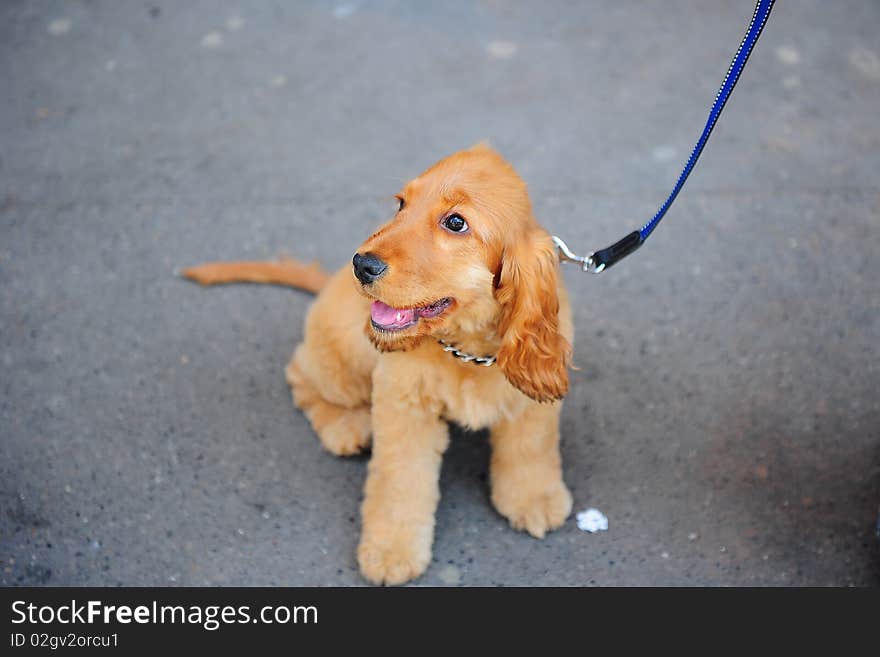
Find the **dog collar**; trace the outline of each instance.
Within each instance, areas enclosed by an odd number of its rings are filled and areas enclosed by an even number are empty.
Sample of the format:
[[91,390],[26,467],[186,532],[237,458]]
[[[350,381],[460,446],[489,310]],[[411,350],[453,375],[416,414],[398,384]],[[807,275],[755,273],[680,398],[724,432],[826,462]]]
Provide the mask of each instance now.
[[477,365],[480,365],[488,367],[494,364],[496,360],[496,356],[486,356],[480,357],[458,350],[455,346],[448,343],[443,340],[438,339],[439,344],[442,346],[443,350],[449,353],[453,356],[465,362],[471,362]]

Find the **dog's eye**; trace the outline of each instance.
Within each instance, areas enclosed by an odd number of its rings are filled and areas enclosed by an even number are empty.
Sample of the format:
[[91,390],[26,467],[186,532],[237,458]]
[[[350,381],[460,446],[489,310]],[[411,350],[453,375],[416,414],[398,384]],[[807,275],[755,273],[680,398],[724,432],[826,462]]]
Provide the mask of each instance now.
[[401,197],[396,197],[399,203],[398,212],[402,211],[405,205],[405,200]]
[[448,230],[452,232],[459,233],[466,232],[468,229],[468,225],[464,218],[457,214],[453,214],[443,219],[442,225]]

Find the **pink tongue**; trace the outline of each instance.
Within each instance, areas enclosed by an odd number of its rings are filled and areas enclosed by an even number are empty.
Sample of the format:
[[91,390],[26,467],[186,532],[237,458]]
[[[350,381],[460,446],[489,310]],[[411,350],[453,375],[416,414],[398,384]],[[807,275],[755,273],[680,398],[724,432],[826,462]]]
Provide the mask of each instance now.
[[415,321],[415,313],[414,309],[396,309],[378,300],[371,303],[371,318],[377,324],[384,327],[403,327]]

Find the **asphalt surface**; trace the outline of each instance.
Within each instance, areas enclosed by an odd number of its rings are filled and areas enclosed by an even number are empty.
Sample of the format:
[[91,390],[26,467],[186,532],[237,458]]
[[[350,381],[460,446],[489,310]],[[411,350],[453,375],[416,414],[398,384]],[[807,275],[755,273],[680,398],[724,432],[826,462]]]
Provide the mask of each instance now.
[[[174,276],[174,269],[210,259],[270,258],[282,253],[339,267],[374,227],[390,215],[398,187],[436,159],[488,138],[527,179],[539,219],[580,251],[604,246],[645,222],[666,195],[691,149],[753,9],[752,0],[718,3],[501,2],[58,2],[17,0],[0,3],[0,584],[11,585],[357,585],[358,508],[367,458],[339,459],[322,450],[304,418],[291,404],[282,368],[300,337],[309,296],[280,288],[248,286],[203,290]],[[542,542],[512,531],[488,503],[486,435],[455,432],[443,469],[433,564],[417,585],[878,585],[880,549],[875,533],[880,495],[880,189],[880,3],[801,0],[778,5],[703,158],[667,219],[640,252],[598,278],[566,270],[578,331],[572,387],[562,418],[564,472],[578,510],[597,506],[609,517],[608,532],[581,532],[573,519]]]

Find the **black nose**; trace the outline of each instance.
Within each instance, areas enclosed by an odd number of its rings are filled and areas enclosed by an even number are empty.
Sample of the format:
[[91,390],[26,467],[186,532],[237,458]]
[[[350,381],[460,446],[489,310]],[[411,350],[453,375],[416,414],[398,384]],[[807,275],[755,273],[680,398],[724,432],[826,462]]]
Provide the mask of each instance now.
[[363,255],[356,253],[353,258],[353,264],[355,276],[363,284],[370,284],[383,275],[387,269],[388,265],[379,258],[371,253],[367,253]]

